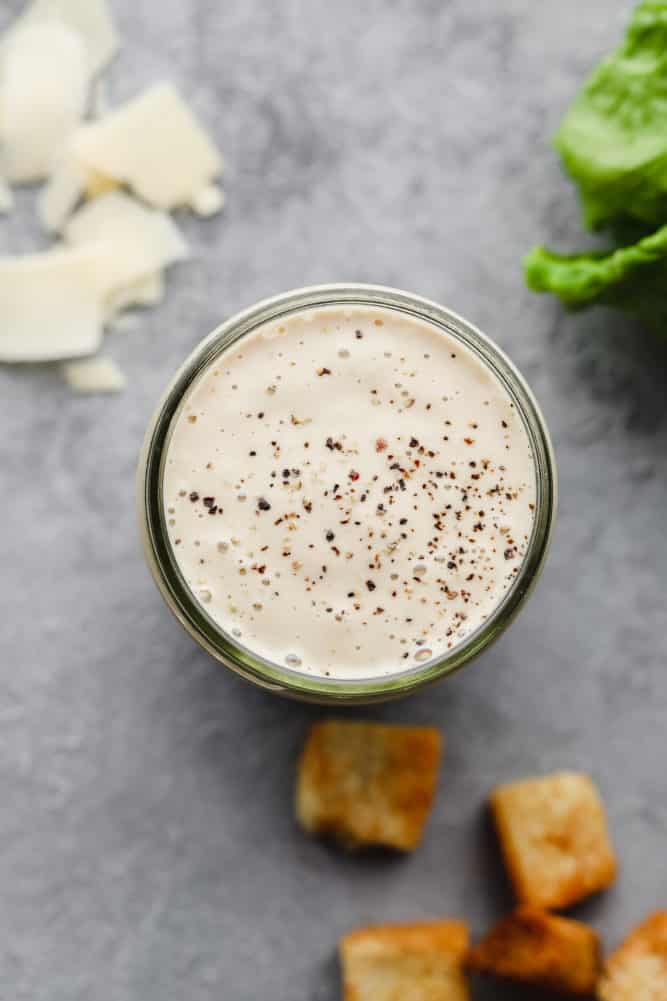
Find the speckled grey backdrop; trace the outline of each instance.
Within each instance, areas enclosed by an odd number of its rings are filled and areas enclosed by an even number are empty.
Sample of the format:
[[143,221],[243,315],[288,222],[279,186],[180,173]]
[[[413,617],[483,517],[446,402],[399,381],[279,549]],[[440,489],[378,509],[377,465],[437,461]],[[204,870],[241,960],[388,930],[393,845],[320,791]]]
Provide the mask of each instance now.
[[[336,0],[114,0],[125,49],[109,75],[114,100],[165,74],[175,78],[212,128],[227,156],[228,211],[207,223],[183,219],[198,260],[173,272],[165,305],[142,316],[136,331],[110,336],[108,346],[130,377],[122,398],[74,398],[51,371],[0,370],[2,525],[0,536],[2,621],[0,665],[0,996],[15,1001],[332,1001],[339,995],[334,950],[337,935],[357,923],[445,914],[466,915],[477,933],[510,901],[481,804],[494,782],[565,765],[591,770],[603,789],[623,866],[614,890],[580,910],[613,943],[650,908],[667,904],[667,813],[665,636],[667,353],[627,323],[605,314],[572,318],[521,288],[520,256],[538,238],[573,247],[579,236],[575,199],[546,142],[583,73],[618,37],[630,4],[611,0]],[[239,307],[294,285],[344,279],[393,283],[441,300],[479,323],[508,350],[530,379],[550,420],[560,461],[562,504],[551,560],[534,600],[507,636],[473,667],[435,690],[366,715],[439,724],[449,739],[440,791],[424,845],[407,860],[347,859],[301,836],[291,816],[294,761],[306,727],[319,710],[275,700],[226,674],[198,651],[165,611],[142,563],[135,531],[133,473],[142,433],[163,384],[198,339]],[[1,252],[25,251],[41,240],[33,220],[33,195],[25,192],[14,215],[0,223]],[[515,996],[480,986],[476,999]]]

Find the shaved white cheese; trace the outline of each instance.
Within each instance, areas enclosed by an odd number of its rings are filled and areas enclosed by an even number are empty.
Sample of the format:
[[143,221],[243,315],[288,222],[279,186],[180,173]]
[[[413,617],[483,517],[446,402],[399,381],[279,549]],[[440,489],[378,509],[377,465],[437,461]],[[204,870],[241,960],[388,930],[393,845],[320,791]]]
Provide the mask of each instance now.
[[15,182],[30,182],[47,177],[70,136],[82,119],[86,104],[89,79],[84,45],[79,35],[63,24],[54,21],[31,25],[14,33],[5,51],[0,90],[0,137],[2,141],[4,170],[8,179]]
[[47,22],[59,22],[77,33],[85,44],[88,71],[92,75],[98,73],[111,59],[117,50],[119,42],[117,34],[113,25],[106,0],[34,0],[27,9],[14,23],[2,40],[3,46],[11,42],[13,35],[27,26]]
[[140,254],[119,256],[119,242],[111,238],[74,247],[21,257],[0,258],[0,362],[31,362],[60,360],[92,354],[100,347],[104,325],[111,312],[115,296],[127,296],[134,283],[146,289],[152,276],[144,273],[145,260]]
[[108,300],[108,316],[132,305],[153,305],[163,297],[162,270],[177,261],[190,257],[186,242],[172,219],[164,213],[142,205],[126,193],[114,190],[86,204],[70,219],[63,233],[65,241],[74,246],[81,246],[102,240],[113,249],[114,258],[113,275],[109,274],[111,289]]
[[168,210],[186,204],[202,215],[211,215],[220,210],[225,199],[219,188],[210,182],[222,172],[222,157],[171,84],[162,82],[99,121],[80,127],[68,143],[67,154],[61,159],[41,196],[38,208],[40,218],[47,229],[57,232],[84,193],[93,196],[122,184],[130,187],[151,205]]
[[[224,204],[224,193],[215,182],[223,168],[222,155],[171,83],[159,83],[110,113],[104,86],[93,79],[113,56],[119,44],[106,0],[31,0],[27,9],[0,39],[0,145],[3,173],[0,177],[0,214],[11,209],[13,198],[8,182],[22,183],[48,178],[38,200],[38,214],[46,229],[64,233],[58,248],[29,256],[0,258],[0,362],[69,361],[61,366],[65,380],[78,392],[118,392],[125,386],[125,377],[110,358],[88,358],[99,349],[105,327],[135,322],[121,314],[130,307],[155,305],[164,297],[166,268],[191,256],[186,242],[166,210],[183,206],[204,217],[217,213]],[[90,104],[93,121],[82,126],[90,85],[95,82]]]
[[202,217],[209,217],[216,214],[221,211],[224,205],[225,197],[223,192],[216,184],[212,184],[200,190],[191,203],[191,207],[196,214]]
[[64,240],[73,245],[79,245],[103,239],[117,243],[118,249],[126,255],[132,255],[139,260],[133,271],[143,266],[146,273],[158,270],[174,262],[189,257],[188,247],[176,224],[166,213],[146,207],[124,192],[112,191],[98,197],[81,207],[68,222],[63,232]]
[[40,192],[37,204],[38,218],[48,232],[59,232],[70,214],[82,197],[87,181],[85,169],[70,155],[66,154],[59,160],[49,181]]
[[6,214],[10,212],[13,207],[14,201],[11,189],[5,180],[0,177],[0,214]]
[[80,128],[72,138],[69,147],[72,156],[88,171],[96,171],[130,187],[152,206],[165,209],[192,204],[222,171],[222,157],[192,113],[171,84],[161,82],[99,121]]
[[103,303],[108,289],[100,277],[110,256],[104,247],[92,246],[74,250],[60,250],[14,258],[0,258],[0,362],[23,362],[50,361],[90,354],[97,350],[102,339]]
[[62,372],[66,381],[74,391],[84,394],[103,393],[119,393],[127,386],[125,376],[117,364],[111,358],[99,357],[91,359],[86,359],[64,363],[61,367]]

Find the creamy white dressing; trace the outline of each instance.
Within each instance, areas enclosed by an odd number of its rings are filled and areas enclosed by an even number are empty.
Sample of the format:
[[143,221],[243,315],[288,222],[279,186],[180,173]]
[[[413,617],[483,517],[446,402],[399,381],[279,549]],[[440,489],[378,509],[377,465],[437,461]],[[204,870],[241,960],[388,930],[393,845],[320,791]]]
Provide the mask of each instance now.
[[452,650],[490,616],[509,590],[527,551],[533,527],[536,492],[534,462],[524,424],[500,380],[469,348],[434,326],[388,308],[341,307],[307,310],[261,327],[221,354],[195,382],[176,418],[168,446],[164,477],[165,515],[173,551],[184,578],[208,615],[238,642],[272,662],[314,675],[345,679],[382,676],[410,669]]

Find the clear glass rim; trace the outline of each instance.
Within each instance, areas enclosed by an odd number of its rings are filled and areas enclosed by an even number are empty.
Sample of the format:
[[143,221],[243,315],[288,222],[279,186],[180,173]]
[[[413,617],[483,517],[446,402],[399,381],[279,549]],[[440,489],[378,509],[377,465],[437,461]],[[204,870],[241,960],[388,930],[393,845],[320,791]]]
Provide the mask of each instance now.
[[[365,703],[399,697],[456,672],[490,645],[504,631],[525,602],[543,567],[552,535],[557,502],[557,478],[553,448],[541,410],[523,377],[503,351],[471,323],[443,306],[414,294],[383,286],[362,284],[330,284],[293,290],[262,301],[237,314],[219,326],[192,351],[167,388],[149,424],[141,452],[138,470],[137,494],[140,532],[147,562],[159,590],[173,614],[196,641],[218,661],[258,686],[293,698],[326,703]],[[338,305],[389,308],[423,319],[446,331],[475,352],[503,383],[524,422],[535,460],[536,484],[535,520],[529,546],[516,580],[492,615],[474,632],[448,653],[423,665],[387,676],[345,680],[312,676],[263,659],[235,641],[208,616],[187,585],[174,558],[165,521],[162,489],[164,461],[174,417],[193,382],[224,349],[262,324],[305,309]]]

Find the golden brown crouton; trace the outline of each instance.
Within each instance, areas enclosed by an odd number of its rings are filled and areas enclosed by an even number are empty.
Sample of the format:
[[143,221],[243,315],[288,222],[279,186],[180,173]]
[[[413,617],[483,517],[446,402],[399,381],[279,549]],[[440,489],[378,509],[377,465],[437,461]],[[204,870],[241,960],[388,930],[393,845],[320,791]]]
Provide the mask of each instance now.
[[468,932],[465,923],[451,920],[441,920],[415,924],[389,925],[359,929],[349,934],[340,941],[340,954],[343,971],[344,1001],[468,1001],[469,997],[463,965],[468,943]]
[[632,932],[622,944],[608,959],[598,987],[599,1001],[667,1001],[667,910],[654,914]]
[[609,885],[616,876],[616,860],[608,833],[603,805],[592,781],[586,774],[563,772],[540,778],[529,779],[496,788],[491,795],[491,805],[505,860],[519,901],[543,909],[564,908]]
[[569,994],[590,996],[594,992],[600,969],[600,946],[597,934],[585,924],[553,915],[531,908],[523,907],[499,922],[467,956],[467,965],[472,970]]
[[434,795],[441,749],[440,733],[435,729],[365,723],[329,721],[315,725],[310,733],[300,761],[296,795],[297,817],[308,832],[329,833],[351,847],[364,844],[383,845],[407,851],[413,850],[419,842]]

